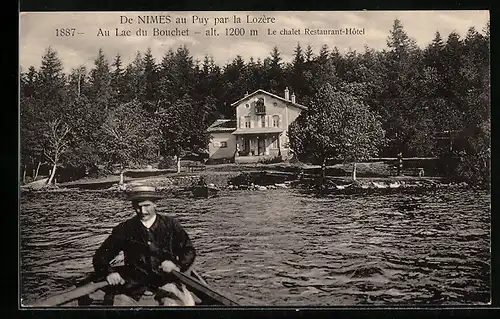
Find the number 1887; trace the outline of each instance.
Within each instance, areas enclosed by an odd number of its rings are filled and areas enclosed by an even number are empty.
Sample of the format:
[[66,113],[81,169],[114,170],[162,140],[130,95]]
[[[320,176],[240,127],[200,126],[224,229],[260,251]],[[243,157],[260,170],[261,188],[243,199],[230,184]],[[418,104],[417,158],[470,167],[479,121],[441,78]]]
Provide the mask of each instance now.
[[76,28],[61,28],[59,29],[55,29],[57,38],[58,37],[63,36],[74,36],[76,31]]

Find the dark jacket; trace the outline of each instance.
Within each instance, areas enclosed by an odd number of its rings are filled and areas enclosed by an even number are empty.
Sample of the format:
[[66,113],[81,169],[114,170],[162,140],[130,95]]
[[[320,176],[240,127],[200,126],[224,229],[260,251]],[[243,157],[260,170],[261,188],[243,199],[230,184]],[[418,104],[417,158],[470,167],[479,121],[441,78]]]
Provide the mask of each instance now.
[[121,223],[113,229],[111,234],[96,252],[93,258],[93,264],[96,275],[103,277],[114,271],[110,266],[110,262],[120,251],[124,251],[125,267],[118,271],[127,283],[123,289],[131,295],[139,296],[149,287],[156,287],[170,281],[174,278],[165,274],[160,268],[161,263],[166,260],[170,260],[180,267],[180,271],[186,271],[194,262],[196,253],[188,235],[177,220],[171,217],[157,214],[155,222],[149,229],[143,225],[137,216]]

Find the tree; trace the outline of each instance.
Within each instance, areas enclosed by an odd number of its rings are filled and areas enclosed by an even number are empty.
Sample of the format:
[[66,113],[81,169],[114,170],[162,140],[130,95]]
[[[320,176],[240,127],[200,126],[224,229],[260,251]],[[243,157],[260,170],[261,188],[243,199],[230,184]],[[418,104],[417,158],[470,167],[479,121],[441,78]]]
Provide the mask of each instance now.
[[56,119],[59,115],[60,111],[59,107],[65,103],[66,79],[63,69],[62,61],[58,57],[57,52],[50,47],[48,47],[42,59],[40,70],[37,74],[36,87],[36,97],[40,103],[40,107],[43,109],[45,121],[51,121]]
[[174,56],[174,61],[172,71],[172,77],[174,81],[174,86],[175,90],[176,98],[180,99],[187,94],[187,95],[192,96],[194,95],[195,80],[195,76],[194,65],[193,59],[187,46],[185,45],[178,47]]
[[304,96],[306,90],[305,88],[309,85],[304,81],[305,63],[305,59],[302,47],[299,42],[294,49],[294,54],[292,62],[288,67],[288,82],[291,87],[291,91],[295,93],[296,95],[300,96]]
[[120,164],[122,168],[149,163],[157,160],[160,133],[157,121],[142,108],[142,106],[138,100],[133,101],[120,105],[115,110],[111,110],[102,126],[104,134],[102,138],[103,153],[103,157],[107,166],[116,164]]
[[320,50],[318,55],[312,60],[308,71],[311,73],[311,77],[309,81],[308,80],[308,85],[310,96],[308,95],[304,96],[305,101],[306,105],[310,104],[308,100],[310,100],[314,94],[315,94],[319,91],[321,87],[328,83],[335,87],[339,81],[336,67],[335,67],[333,59],[329,57],[328,49],[328,45],[323,45]]
[[175,54],[172,49],[169,49],[163,57],[159,67],[159,96],[161,103],[159,104],[172,103],[176,100],[175,84],[175,80],[173,72],[175,61]]
[[[241,56],[237,55],[238,56],[225,66],[223,73],[225,95],[223,100],[226,101],[226,105],[229,105],[233,102],[239,99],[247,93],[249,89],[247,78],[247,66]],[[234,116],[232,108],[226,110],[225,114],[228,118]]]
[[313,57],[313,51],[311,45],[307,45],[306,50],[304,54],[305,60],[306,63],[311,61]]
[[460,81],[457,85],[459,89],[456,93],[461,103],[459,110],[463,115],[462,127],[459,135],[461,143],[455,149],[460,154],[460,161],[455,173],[458,177],[463,178],[472,183],[488,185],[491,183],[491,168],[490,164],[491,158],[491,98],[489,39],[487,31],[485,36],[477,32],[474,28],[470,28],[462,44],[460,67],[458,71]]
[[144,66],[142,56],[142,54],[138,51],[132,63],[128,64],[125,70],[123,78],[124,88],[123,86],[122,92],[124,101],[130,102],[135,99],[139,99],[140,95],[140,89],[142,86],[142,82],[144,71]]
[[159,96],[158,91],[158,72],[156,63],[149,47],[144,55],[143,66],[144,64],[143,84],[140,89],[140,97],[143,103],[143,107],[150,113],[157,111],[158,105]]
[[65,155],[65,159],[71,168],[83,169],[87,172],[95,171],[101,162],[101,155],[107,152],[101,149],[101,144],[103,136],[102,125],[104,121],[104,113],[93,105],[89,99],[84,95],[80,96],[68,101],[67,106],[67,110],[61,114],[61,118],[67,123],[71,130],[69,146],[68,150]]
[[97,108],[106,112],[110,104],[112,96],[111,83],[111,78],[108,61],[105,57],[102,49],[99,49],[97,58],[94,61],[94,67],[90,73],[90,95],[89,97],[93,103]]
[[111,86],[113,99],[115,104],[118,105],[126,100],[123,98],[127,95],[125,95],[126,90],[126,86],[124,82],[124,75],[125,71],[122,65],[122,59],[120,54],[117,54],[112,64],[113,70],[111,73]]
[[20,84],[21,95],[28,98],[29,97],[35,97],[36,91],[37,72],[35,68],[32,66],[30,66],[27,73],[23,74],[22,72],[21,75],[21,86]]
[[274,46],[270,54],[270,57],[266,57],[263,64],[264,72],[264,84],[267,86],[263,88],[270,92],[281,96],[286,86],[284,82],[283,59],[282,61],[281,53],[276,45]]
[[33,172],[31,176],[34,180],[37,178],[39,169],[44,160],[43,151],[43,124],[43,111],[38,100],[32,97],[25,97],[21,92],[20,105],[20,156],[21,164],[23,167],[23,177],[28,167],[32,168]]
[[79,98],[83,94],[88,94],[87,71],[86,66],[80,66],[79,68],[73,69],[68,77],[68,99],[75,98]]
[[325,84],[313,98],[310,109],[301,113],[297,119],[289,128],[290,147],[298,158],[305,158],[310,157],[321,163],[321,186],[324,182],[327,159],[336,159],[353,163],[352,178],[356,180],[356,167],[355,163],[377,154],[379,147],[383,140],[384,132],[376,115],[356,97],[346,92],[337,91],[329,84]]
[[57,119],[56,120],[50,121],[47,125],[47,130],[44,135],[45,139],[44,155],[51,163],[53,167],[52,168],[51,174],[46,184],[51,184],[54,178],[56,171],[57,167],[60,163],[61,157],[68,149],[69,137],[70,130],[69,126],[64,123],[61,120]]
[[160,114],[161,119],[162,145],[162,154],[168,156],[175,156],[177,163],[177,172],[180,173],[180,161],[183,156],[190,152],[195,153],[203,152],[207,147],[210,140],[210,136],[206,129],[207,128],[203,123],[203,119],[200,115],[191,98],[187,94],[183,98],[176,101],[172,104],[165,106]]
[[426,145],[431,141],[428,137],[432,132],[428,131],[425,108],[422,107],[423,103],[421,96],[422,80],[422,52],[416,45],[415,41],[407,35],[400,20],[396,19],[387,41],[389,49],[384,55],[383,68],[383,85],[378,106],[379,114],[385,119],[384,125],[389,143],[391,155],[401,152],[407,156],[418,155],[423,155],[427,152]]

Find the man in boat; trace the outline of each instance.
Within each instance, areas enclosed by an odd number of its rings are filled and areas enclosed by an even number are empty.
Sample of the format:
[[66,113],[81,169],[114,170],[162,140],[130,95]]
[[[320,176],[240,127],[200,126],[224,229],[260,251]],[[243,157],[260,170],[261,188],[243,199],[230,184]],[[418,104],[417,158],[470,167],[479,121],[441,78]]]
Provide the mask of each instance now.
[[[134,305],[145,305],[139,301],[148,299],[156,305],[175,306],[194,306],[193,297],[183,284],[178,283],[171,273],[172,269],[183,272],[188,270],[195,260],[196,252],[186,232],[176,219],[157,213],[156,201],[160,198],[154,187],[144,186],[139,186],[130,190],[130,200],[137,215],[114,227],[110,236],[102,244],[93,257],[93,264],[96,276],[105,277],[109,284],[108,296],[113,296],[113,305],[129,306]],[[109,263],[118,255],[121,250],[124,254],[124,267],[113,269]]]

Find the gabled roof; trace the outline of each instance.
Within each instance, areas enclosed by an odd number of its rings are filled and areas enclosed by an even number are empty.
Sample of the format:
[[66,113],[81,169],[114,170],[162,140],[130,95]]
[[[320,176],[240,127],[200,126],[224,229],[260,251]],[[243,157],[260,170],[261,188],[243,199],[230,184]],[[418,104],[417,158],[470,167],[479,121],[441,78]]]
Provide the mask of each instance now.
[[218,119],[206,130],[209,132],[231,132],[235,130],[236,130],[236,124],[237,126],[236,120],[226,119]]
[[259,93],[262,93],[271,96],[284,102],[288,104],[307,111],[307,107],[298,103],[294,103],[291,101],[279,96],[261,89],[258,89],[252,93],[232,103],[231,106],[234,106],[247,99],[249,99],[253,96]]

